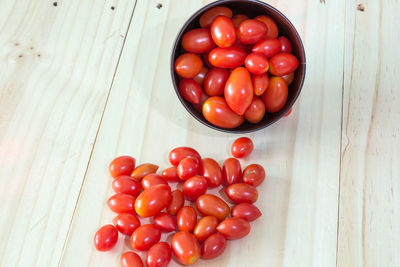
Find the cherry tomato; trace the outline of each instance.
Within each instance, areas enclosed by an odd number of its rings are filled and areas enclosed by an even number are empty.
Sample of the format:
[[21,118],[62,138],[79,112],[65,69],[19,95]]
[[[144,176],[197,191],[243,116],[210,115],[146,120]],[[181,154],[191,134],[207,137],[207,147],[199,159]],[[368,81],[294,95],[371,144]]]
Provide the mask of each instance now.
[[236,29],[238,27],[240,23],[244,21],[249,19],[249,17],[245,15],[241,14],[239,14],[235,15],[232,19],[232,21]]
[[112,249],[115,245],[118,239],[118,232],[116,228],[112,225],[108,224],[101,227],[96,233],[94,237],[94,242],[95,248],[99,251],[106,251]]
[[222,172],[221,168],[217,162],[213,159],[209,158],[203,158],[201,162],[199,171],[200,175],[204,177],[207,180],[208,186],[212,188],[221,185],[222,179]]
[[257,201],[258,197],[258,193],[257,188],[253,186],[246,183],[238,183],[230,185],[226,189],[225,187],[225,192],[229,199],[230,199],[235,203],[253,203]]
[[288,112],[283,116],[286,117],[290,115],[292,111],[292,108],[290,108]]
[[138,166],[134,169],[131,175],[132,177],[133,178],[139,181],[141,181],[142,178],[151,173],[155,173],[158,169],[159,167],[160,166],[149,163],[145,163]]
[[197,54],[204,53],[208,52],[209,51],[216,46],[212,39],[209,29],[200,28],[198,29],[194,29],[187,32],[183,35],[182,40],[182,47],[188,52]]
[[140,221],[135,215],[127,213],[122,213],[118,215],[113,219],[113,223],[118,231],[123,234],[126,235],[131,235],[135,229],[139,227],[141,225]]
[[146,251],[150,249],[154,244],[158,243],[161,237],[161,233],[159,229],[152,224],[147,224],[139,227],[134,231],[131,237],[130,241],[133,248],[140,251]]
[[285,53],[280,53],[270,58],[270,67],[269,71],[272,75],[277,76],[283,76],[295,71],[297,68],[299,64],[299,62],[297,58],[291,54]]
[[239,115],[243,115],[246,110],[249,106],[252,100],[253,96],[253,88],[250,74],[245,68],[240,67],[233,70],[230,75],[226,83],[224,93],[226,101],[228,105],[233,111]]
[[210,29],[212,38],[215,44],[220,47],[229,47],[233,45],[236,41],[236,35],[235,28],[230,18],[229,18],[225,16],[219,16],[214,19],[214,20],[211,25]]
[[138,215],[142,217],[150,217],[156,215],[169,204],[172,198],[171,189],[168,185],[160,184],[151,187],[147,189],[140,193],[136,200],[135,205],[135,209]]
[[175,65],[174,66],[176,73],[180,76],[184,78],[194,78],[201,70],[203,66],[203,63],[200,57],[195,54],[189,53],[188,53],[180,55],[175,61]]
[[252,51],[252,52],[256,53],[260,53],[264,55],[268,58],[269,58],[281,52],[282,46],[281,42],[279,40],[275,39],[266,39],[258,42],[253,46]]
[[204,117],[212,124],[222,128],[236,128],[244,122],[243,117],[239,115],[232,111],[228,105],[223,97],[214,96],[207,99],[203,105],[202,112]]
[[201,27],[204,28],[211,26],[212,23],[216,17],[221,15],[230,18],[232,18],[232,12],[229,8],[221,6],[217,6],[210,9],[206,12],[200,17],[199,22]]
[[216,228],[219,223],[218,219],[216,217],[212,216],[205,216],[198,221],[195,227],[193,232],[197,239],[201,242],[202,242],[208,238],[208,237],[216,232]]
[[212,68],[207,74],[204,80],[204,84],[203,85],[205,93],[210,96],[218,96],[223,94],[224,90],[225,84],[229,76],[229,73],[227,69],[217,68]]
[[260,53],[251,53],[246,57],[244,62],[247,70],[253,74],[258,75],[260,75],[267,72],[269,67],[268,59],[262,54]]
[[250,232],[250,225],[248,221],[241,218],[233,217],[226,219],[220,223],[217,227],[217,231],[224,235],[227,239],[231,240],[243,238],[245,236]]
[[151,247],[147,254],[146,259],[146,261],[147,267],[167,267],[170,261],[172,256],[172,252],[170,247],[168,243],[166,242],[159,242]]
[[273,113],[279,111],[283,108],[286,103],[288,95],[288,88],[286,83],[285,80],[280,77],[271,77],[269,87],[266,91],[261,97],[264,102],[266,110],[271,113]]
[[135,167],[135,160],[133,157],[127,156],[121,156],[116,158],[110,163],[109,167],[109,171],[112,177],[114,178],[123,175],[131,175],[131,174]]
[[210,259],[215,258],[222,254],[224,251],[226,247],[227,243],[225,236],[219,233],[215,233],[209,237],[205,240],[201,247],[201,257],[204,259]]
[[209,61],[214,67],[225,68],[235,68],[240,66],[243,65],[244,60],[247,54],[246,51],[241,48],[233,46],[232,47],[228,47],[224,48],[218,47],[215,48],[209,52]]
[[232,217],[236,217],[244,219],[250,222],[255,220],[261,216],[262,214],[260,210],[255,206],[253,204],[247,203],[241,203],[239,204],[234,206],[231,211],[231,215]]
[[194,157],[200,160],[201,159],[200,155],[197,151],[192,148],[188,147],[177,147],[170,151],[169,156],[169,161],[173,166],[177,166],[181,160],[189,156]]
[[251,164],[244,169],[243,174],[243,182],[254,186],[258,186],[259,185],[264,181],[265,177],[265,171],[263,167],[261,165],[257,164]]
[[187,79],[182,79],[179,84],[179,92],[182,97],[189,102],[192,103],[196,104],[200,102],[202,93],[203,93],[201,86],[193,79],[191,79],[185,78]]
[[198,158],[194,157],[187,157],[183,159],[182,159],[178,165],[177,170],[178,175],[182,180],[186,180],[194,176],[198,173],[200,165],[200,162]]
[[268,74],[264,73],[265,74],[257,75],[252,75],[252,81],[254,93],[257,96],[261,96],[267,89],[269,85],[269,78]]
[[163,177],[157,174],[153,173],[151,174],[149,174],[144,177],[141,182],[143,189],[147,189],[155,185],[159,184],[163,184],[168,185],[168,183],[162,178]]
[[183,207],[184,203],[184,196],[183,192],[177,189],[177,190],[172,191],[172,199],[170,203],[168,204],[167,208],[167,212],[172,215],[176,215],[179,210]]
[[177,225],[179,230],[181,231],[185,231],[192,232],[196,224],[197,220],[197,214],[194,208],[190,206],[185,206],[180,209],[177,215]]
[[175,230],[177,226],[176,220],[175,219],[172,215],[167,213],[162,212],[155,216],[154,217],[154,225],[163,232],[170,232]]
[[203,85],[203,84],[205,77],[209,70],[207,67],[203,66],[199,74],[198,74],[193,78],[199,85]]
[[116,213],[134,213],[135,211],[135,206],[134,208],[135,203],[136,197],[135,197],[131,195],[121,193],[117,193],[112,196],[107,200],[107,204],[110,209],[111,210]]
[[241,166],[239,161],[235,158],[229,158],[224,161],[223,166],[222,173],[222,177],[224,184],[228,185],[236,183],[239,183],[242,176]]
[[200,245],[198,241],[194,235],[188,232],[182,231],[175,234],[172,238],[171,243],[171,247],[175,256],[180,263],[186,265],[190,265],[195,263],[200,257]]
[[288,86],[293,82],[294,78],[294,72],[292,72],[288,74],[281,77],[282,78],[285,80]]
[[122,254],[120,262],[121,267],[143,267],[143,263],[139,255],[136,253],[132,251],[128,251],[123,254]]
[[276,39],[278,36],[279,32],[278,27],[274,20],[270,17],[266,15],[262,15],[257,17],[254,19],[261,21],[265,24],[267,28],[267,32],[265,38],[266,39]]
[[281,51],[279,52],[286,53],[292,53],[292,47],[291,43],[286,37],[282,36],[277,39],[280,41],[281,45]]
[[142,187],[140,183],[132,178],[131,176],[120,176],[115,178],[112,184],[112,186],[113,190],[117,193],[122,193],[132,195],[136,197],[139,194]]
[[207,182],[206,178],[205,178],[201,176],[194,176],[185,181],[182,188],[183,192],[187,199],[192,201],[196,200],[199,196],[204,194],[207,190],[208,185]]
[[240,137],[234,141],[231,147],[231,151],[232,155],[236,158],[242,158],[247,156],[250,155],[253,150],[254,146],[252,141],[250,138],[244,137]]
[[209,58],[209,52],[207,53],[202,54],[202,59],[204,63],[204,65],[208,67],[209,68],[213,68],[214,66],[210,63]]
[[253,44],[265,38],[267,32],[267,28],[265,24],[258,20],[253,19],[249,19],[240,23],[237,30],[237,37],[241,43],[246,44]]
[[204,216],[208,216],[209,215],[214,216],[221,221],[222,220],[228,216],[230,210],[229,206],[225,203],[225,201],[218,197],[214,195],[209,194],[205,194],[196,199],[196,207],[199,212]]
[[255,124],[261,121],[263,118],[265,114],[265,106],[263,101],[257,97],[253,97],[252,103],[250,105],[244,114],[244,118],[249,122]]
[[162,172],[162,177],[168,182],[179,182],[180,180],[180,179],[177,172],[177,167],[175,166],[173,166],[166,169]]

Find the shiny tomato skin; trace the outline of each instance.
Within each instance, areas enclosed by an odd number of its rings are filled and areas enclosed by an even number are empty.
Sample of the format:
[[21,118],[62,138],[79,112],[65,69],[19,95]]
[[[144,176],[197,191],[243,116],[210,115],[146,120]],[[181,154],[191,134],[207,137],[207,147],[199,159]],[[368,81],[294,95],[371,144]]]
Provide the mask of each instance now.
[[207,74],[205,77],[203,84],[204,90],[207,95],[212,96],[218,96],[223,94],[224,92],[225,84],[229,76],[229,73],[227,69],[217,68],[212,68]]
[[243,65],[244,60],[247,54],[245,50],[241,48],[234,46],[230,47],[222,48],[221,47],[217,47],[210,51],[208,56],[209,62],[210,62],[212,66],[220,68],[235,68],[240,66]]
[[283,116],[286,117],[290,115],[292,111],[292,108],[290,108],[288,112]]
[[172,238],[171,243],[171,247],[175,256],[180,263],[184,265],[190,265],[195,263],[200,257],[200,245],[198,241],[194,235],[188,232],[182,231],[175,234]]
[[227,243],[225,236],[219,233],[215,233],[209,237],[205,240],[201,247],[201,257],[204,259],[212,259],[217,257],[223,253],[226,247]]
[[269,83],[269,77],[267,73],[263,73],[265,74],[257,75],[252,75],[252,82],[254,93],[255,94],[253,95],[260,96],[268,89]]
[[122,213],[118,215],[113,219],[113,223],[118,231],[123,234],[126,235],[130,235],[141,225],[140,221],[135,215],[127,213]]
[[287,53],[280,53],[270,58],[270,67],[269,71],[272,75],[277,76],[283,76],[295,71],[299,65],[299,61],[298,60],[294,55]]
[[284,106],[286,103],[288,95],[288,87],[285,81],[285,80],[280,77],[271,77],[269,87],[266,91],[261,97],[264,102],[266,110],[271,113],[277,112],[281,110]]
[[140,193],[136,200],[135,205],[135,209],[137,214],[142,217],[151,217],[156,215],[169,204],[172,198],[171,189],[168,185],[160,184],[151,187],[147,189]]
[[294,78],[294,72],[292,72],[288,74],[281,77],[282,78],[285,80],[288,86],[293,82]]
[[257,188],[253,186],[246,183],[237,183],[229,186],[224,189],[225,193],[228,197],[231,200],[235,203],[253,203],[257,201],[258,197],[258,193]]
[[113,190],[117,193],[122,193],[132,195],[136,197],[137,197],[140,192],[142,188],[141,183],[129,176],[123,175],[125,176],[119,176],[115,178],[112,184],[112,186]]
[[213,188],[218,186],[221,185],[222,179],[222,172],[221,168],[217,162],[213,159],[209,158],[203,158],[200,165],[199,174],[204,177],[207,181],[209,187]]
[[263,118],[265,114],[265,105],[263,101],[259,98],[254,96],[252,102],[244,114],[244,116],[245,120],[251,123],[255,124],[261,121]]
[[138,254],[132,251],[128,251],[121,255],[120,263],[121,267],[143,267],[143,263],[142,260]]
[[128,194],[118,193],[112,196],[107,200],[107,204],[110,209],[111,210],[116,213],[135,213],[134,202],[135,204],[136,197],[133,196]]
[[253,88],[250,74],[246,68],[240,67],[233,70],[230,75],[227,81],[225,86],[224,93],[225,98],[228,105],[235,113],[242,116],[250,104],[252,100],[254,92],[253,93]]
[[146,175],[141,181],[142,186],[144,190],[149,188],[155,185],[162,184],[168,185],[168,184],[160,175],[153,173]]
[[249,19],[249,17],[243,14],[238,14],[234,16],[233,15],[232,21],[236,29],[239,25],[240,25],[240,23],[244,21]]
[[181,181],[179,177],[177,171],[177,167],[175,166],[173,166],[168,168],[164,170],[163,169],[162,176],[167,182],[177,182]]
[[190,53],[198,54],[205,53],[209,51],[213,48],[215,47],[215,43],[213,42],[211,34],[209,29],[201,28],[197,28],[199,29],[194,29],[187,32],[183,35],[182,40],[182,46],[184,50]]
[[146,261],[147,267],[167,267],[169,263],[171,260],[172,255],[172,251],[168,243],[166,242],[159,242],[151,247],[148,252],[146,257]]
[[246,57],[244,62],[245,62],[246,69],[251,73],[256,75],[260,75],[267,72],[269,67],[268,59],[262,54],[260,53],[251,53]]
[[205,216],[198,221],[195,227],[193,232],[197,239],[201,242],[202,242],[208,238],[208,237],[216,232],[216,228],[219,223],[218,219],[214,216]]
[[206,119],[208,121],[212,124],[222,128],[226,128],[228,129],[235,128],[242,124],[244,120],[243,117],[235,113],[231,109],[228,105],[223,97],[214,96],[207,99],[203,105],[202,111],[203,115]]
[[189,102],[195,104],[199,103],[201,99],[201,95],[203,94],[203,91],[200,85],[193,79],[183,78],[179,83],[179,92],[182,97]]
[[153,221],[154,221],[154,225],[163,232],[170,232],[175,230],[177,226],[176,219],[170,214],[164,212],[160,212],[158,215],[154,216]]
[[244,169],[243,174],[243,182],[251,185],[256,187],[262,183],[264,181],[265,177],[265,171],[263,167],[261,165],[257,164],[251,164]]
[[291,43],[286,37],[282,36],[277,39],[280,41],[281,45],[281,51],[279,52],[286,53],[292,53],[292,47]]
[[253,152],[254,145],[251,139],[247,137],[242,137],[238,138],[232,143],[231,150],[232,155],[236,158],[242,158],[246,157],[251,154],[252,150]]
[[177,172],[180,179],[185,180],[194,176],[197,174],[198,174],[200,166],[200,161],[195,157],[187,157],[183,159],[182,159],[178,165],[177,168]]
[[132,172],[135,167],[136,162],[134,158],[129,156],[120,156],[114,159],[113,159],[109,166],[109,171],[112,177],[115,178],[119,176],[126,175],[131,175]]
[[265,24],[257,20],[253,19],[249,19],[240,23],[237,29],[237,37],[241,43],[246,44],[253,44],[265,38],[267,32],[267,28]]
[[221,6],[217,6],[212,8],[207,11],[200,17],[199,22],[200,26],[203,28],[210,27],[215,18],[219,16],[225,16],[229,18],[232,18],[232,12],[229,8]]
[[276,39],[278,36],[279,32],[278,27],[274,20],[270,17],[266,15],[261,15],[257,17],[254,18],[264,23],[266,25],[267,29],[266,36],[265,34],[265,39]]
[[154,164],[149,163],[145,163],[136,167],[133,171],[131,175],[132,178],[138,181],[141,181],[142,178],[151,173],[155,173],[158,170],[159,166]]
[[201,59],[198,55],[191,53],[187,53],[180,55],[175,61],[174,67],[175,71],[180,77],[185,78],[194,78],[201,70],[203,66],[203,63]]
[[148,250],[161,239],[161,231],[156,227],[152,224],[147,224],[139,227],[134,231],[131,237],[130,241],[133,248],[140,251],[146,251]]
[[250,233],[250,225],[248,221],[241,218],[233,217],[230,218],[226,219],[220,223],[217,227],[217,231],[224,235],[228,240],[233,240],[242,238]]
[[260,210],[254,205],[249,203],[241,203],[234,206],[231,211],[231,216],[241,218],[246,220],[249,222],[253,221],[260,217],[262,214]]
[[94,238],[94,242],[95,248],[99,251],[107,251],[113,248],[115,245],[118,239],[118,232],[116,228],[112,225],[108,224],[101,227],[95,234]]
[[192,232],[197,222],[197,215],[196,211],[193,207],[189,206],[184,206],[178,211],[177,218],[177,225],[179,230],[182,231]]
[[188,147],[177,147],[170,151],[169,156],[169,162],[174,166],[178,166],[179,162],[183,159],[190,156],[193,157],[194,157],[200,160],[201,159],[200,155],[197,151],[192,148]]
[[230,209],[226,202],[220,198],[214,195],[209,194],[205,194],[196,199],[196,207],[200,214],[204,216],[214,216],[220,221],[227,217],[230,211]]
[[208,184],[206,178],[205,178],[201,176],[193,176],[184,182],[182,189],[184,194],[188,200],[192,201],[196,200],[199,196],[204,195],[207,190]]
[[240,162],[235,158],[229,158],[224,161],[223,165],[222,174],[222,178],[225,185],[228,185],[241,182],[240,181],[242,176],[242,172]]
[[229,18],[225,16],[219,16],[214,19],[214,20],[211,25],[210,29],[212,38],[215,44],[220,47],[229,47],[233,45],[236,41],[236,31],[233,23],[230,18]]
[[171,196],[172,194],[172,198],[170,202],[167,206],[167,212],[172,215],[176,215],[179,210],[183,207],[184,203],[184,195],[182,191],[177,189],[173,191],[172,190]]
[[204,79],[209,70],[207,67],[203,66],[201,70],[193,79],[194,80],[200,85],[202,86],[204,81]]
[[254,53],[260,53],[269,58],[281,52],[282,46],[281,42],[279,40],[275,39],[266,39],[258,42],[253,46],[252,51]]

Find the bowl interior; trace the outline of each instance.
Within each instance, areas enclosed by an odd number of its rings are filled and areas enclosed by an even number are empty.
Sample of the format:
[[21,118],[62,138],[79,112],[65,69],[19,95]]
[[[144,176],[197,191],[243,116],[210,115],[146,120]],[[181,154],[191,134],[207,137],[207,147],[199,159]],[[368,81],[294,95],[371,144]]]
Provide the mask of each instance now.
[[[287,18],[277,10],[265,3],[254,0],[221,0],[208,5],[204,7],[194,14],[185,24],[178,35],[173,49],[171,66],[171,70],[174,86],[177,94],[180,100],[187,110],[198,120],[202,123],[214,129],[226,132],[235,133],[242,133],[255,131],[264,128],[277,121],[290,109],[296,100],[303,84],[305,73],[305,55],[303,45],[297,31]],[[184,33],[192,29],[200,28],[199,21],[200,16],[211,8],[220,5],[230,8],[234,14],[244,14],[252,18],[261,15],[267,15],[273,18],[277,24],[279,29],[279,36],[285,36],[292,42],[292,52],[299,60],[300,64],[298,68],[295,72],[295,76],[293,81],[289,88],[289,92],[287,101],[284,107],[278,112],[272,114],[267,112],[262,121],[256,124],[252,124],[245,122],[237,128],[231,129],[226,129],[218,127],[210,123],[203,117],[202,113],[195,109],[193,105],[180,96],[178,87],[179,83],[179,77],[174,71],[173,65],[177,57],[185,52],[181,45],[181,39]]]

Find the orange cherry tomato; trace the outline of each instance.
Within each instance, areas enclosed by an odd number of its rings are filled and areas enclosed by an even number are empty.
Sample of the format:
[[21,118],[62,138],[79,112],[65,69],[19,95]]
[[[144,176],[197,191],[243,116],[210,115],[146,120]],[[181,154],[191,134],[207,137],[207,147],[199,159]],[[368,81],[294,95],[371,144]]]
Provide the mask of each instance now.
[[169,156],[169,161],[173,166],[177,166],[181,160],[189,156],[194,157],[200,160],[201,159],[200,155],[197,151],[192,148],[188,147],[177,147],[170,151]]
[[286,117],[290,115],[292,111],[292,108],[290,108],[288,112],[283,116]]
[[234,206],[231,211],[231,215],[232,217],[236,217],[244,219],[250,222],[255,220],[261,216],[262,214],[260,210],[254,205],[249,203],[241,203],[239,204]]
[[285,80],[280,77],[271,77],[269,87],[266,91],[261,97],[264,102],[266,110],[271,113],[277,112],[281,110],[284,106],[286,103],[288,95],[288,87],[285,81]]
[[96,233],[94,237],[94,242],[95,248],[99,251],[106,251],[112,249],[115,245],[118,239],[118,232],[116,228],[112,225],[108,224],[101,227]]
[[143,267],[143,263],[139,255],[136,253],[132,251],[128,251],[124,253],[123,253],[121,257],[120,262],[121,267]]
[[214,216],[205,216],[198,221],[195,227],[193,232],[197,239],[201,242],[202,242],[208,238],[208,237],[216,232],[216,228],[219,223],[218,219]]
[[229,47],[236,43],[236,31],[234,25],[231,20],[231,19],[225,16],[219,16],[214,19],[214,20],[211,25],[210,29],[212,38],[215,44],[220,47]]
[[196,224],[197,220],[197,214],[194,208],[190,206],[185,206],[180,209],[177,215],[177,225],[179,230],[182,231],[192,232]]
[[140,192],[142,188],[141,183],[136,180],[134,180],[131,176],[127,176],[125,175],[123,176],[119,176],[115,178],[112,184],[112,186],[113,190],[117,193],[122,193],[132,195],[136,197]]
[[244,118],[249,122],[255,124],[261,121],[263,118],[265,114],[265,106],[263,101],[257,97],[253,97],[252,103],[250,105],[244,114]]
[[233,111],[239,115],[243,115],[246,110],[249,106],[252,100],[253,96],[253,88],[250,74],[245,68],[240,67],[233,70],[230,75],[226,83],[224,93],[226,101],[228,105]]
[[246,57],[244,62],[247,70],[253,74],[258,75],[260,75],[267,72],[269,67],[268,59],[262,54],[260,53],[251,53]]
[[226,247],[227,243],[225,236],[219,233],[215,233],[209,237],[205,240],[201,247],[201,257],[204,259],[210,259],[215,258],[222,254],[224,251]]
[[142,178],[151,173],[155,173],[158,169],[159,167],[160,166],[149,163],[145,163],[138,166],[134,169],[131,175],[132,177],[133,178],[139,181],[141,181]]
[[229,158],[224,161],[223,165],[222,174],[222,178],[225,185],[231,185],[229,184],[239,183],[242,176],[241,166],[239,161],[235,158]]
[[247,20],[250,18],[247,16],[242,14],[238,14],[234,16],[233,15],[232,21],[236,29],[239,25],[239,24],[245,20]]
[[205,53],[209,51],[214,47],[215,47],[215,43],[213,42],[211,34],[209,29],[200,28],[198,29],[194,29],[187,32],[183,35],[182,40],[182,47],[188,52],[198,54]]
[[253,186],[246,183],[237,183],[229,186],[224,190],[229,199],[230,199],[235,203],[253,203],[257,201],[258,197],[258,193],[257,188]]
[[288,86],[293,82],[294,78],[294,72],[292,72],[288,74],[281,77],[282,78],[285,80]]
[[116,213],[134,213],[135,211],[134,205],[135,203],[136,198],[134,196],[126,194],[121,193],[117,193],[112,196],[107,200],[107,204],[110,209],[111,210]]
[[183,207],[184,203],[184,195],[182,191],[177,189],[172,192],[172,199],[170,203],[168,204],[167,208],[167,212],[172,215],[176,215],[179,210]]
[[147,224],[139,227],[134,231],[131,237],[130,241],[133,248],[140,251],[146,251],[150,249],[154,244],[158,243],[161,237],[161,233],[159,229],[152,224]]
[[201,70],[203,66],[203,63],[200,57],[195,54],[191,53],[181,54],[175,61],[175,63],[174,67],[177,74],[183,78],[194,78]]
[[249,19],[240,23],[237,29],[237,37],[241,43],[246,44],[253,44],[265,38],[267,32],[267,28],[265,24],[262,22],[258,20],[253,19]]
[[172,238],[171,243],[171,247],[175,256],[180,263],[186,265],[190,265],[195,263],[200,257],[200,245],[198,241],[194,235],[188,232],[182,231],[175,234]]
[[205,178],[201,176],[194,176],[185,181],[185,182],[182,187],[184,195],[185,195],[187,199],[192,201],[196,200],[199,196],[203,195],[207,190],[208,185],[207,182],[206,178]]
[[180,179],[177,172],[177,167],[175,166],[173,166],[166,169],[162,172],[162,177],[168,182],[179,182],[180,180]]
[[200,26],[203,28],[205,28],[211,26],[212,23],[216,17],[221,15],[230,18],[232,18],[232,12],[229,8],[221,6],[217,6],[212,8],[207,11],[200,17],[199,22]]
[[291,43],[286,37],[282,36],[277,39],[279,40],[281,44],[281,48],[280,52],[285,53],[292,53],[292,47]]
[[270,67],[269,71],[272,75],[277,76],[283,76],[295,71],[299,65],[299,62],[297,58],[291,54],[287,53],[280,53],[270,58]]
[[203,84],[205,77],[207,74],[209,70],[207,67],[203,66],[199,74],[198,74],[193,78],[199,85],[203,85]]
[[179,92],[182,97],[189,102],[195,104],[199,103],[201,100],[201,96],[203,93],[203,91],[200,85],[193,79],[191,79],[185,78],[180,81],[179,86]]
[[163,232],[170,232],[175,230],[177,226],[176,220],[175,219],[172,215],[167,213],[162,212],[155,216],[154,217],[154,225]]
[[199,212],[204,216],[208,216],[209,215],[214,216],[221,221],[222,220],[228,216],[230,209],[226,202],[220,198],[214,195],[209,194],[205,194],[196,199],[196,207]]
[[227,219],[226,219],[220,223],[217,227],[217,231],[224,235],[227,239],[231,240],[243,238],[245,236],[250,232],[250,225],[248,221],[241,218],[236,217],[232,217]]
[[141,181],[141,182],[143,189],[147,189],[155,185],[162,184],[168,185],[168,184],[160,175],[153,173],[146,175]]
[[217,68],[212,68],[207,74],[204,80],[203,86],[204,88],[205,93],[210,96],[218,96],[223,94],[224,92],[225,84],[229,76],[229,73],[227,69]]
[[261,184],[264,181],[265,177],[265,171],[263,167],[261,165],[257,164],[251,164],[244,169],[243,174],[243,182],[249,184],[253,186],[257,186]]
[[198,158],[194,157],[187,157],[183,159],[182,159],[178,165],[177,168],[177,172],[180,179],[185,180],[194,176],[198,173],[200,165],[200,162]]
[[265,39],[276,39],[278,36],[279,32],[278,27],[274,20],[270,17],[266,15],[262,15],[257,17],[254,19],[261,21],[266,25],[267,29]]
[[257,75],[252,75],[252,81],[254,93],[257,96],[261,96],[267,89],[269,85],[269,77],[267,73],[263,73],[265,74]]
[[146,261],[147,267],[167,267],[171,259],[172,255],[172,251],[168,243],[166,242],[159,242],[151,247],[148,252],[146,257]]
[[236,158],[242,158],[247,156],[250,155],[253,150],[254,146],[254,145],[251,139],[246,137],[240,137],[234,141],[231,147],[231,151],[232,155]]
[[204,117],[211,123],[219,127],[224,128],[235,128],[242,124],[244,120],[242,116],[239,115],[232,111],[228,105],[223,97],[214,96],[207,99],[203,105],[202,112]]
[[135,215],[127,213],[121,213],[123,214],[119,214],[113,219],[113,223],[118,231],[123,234],[126,235],[131,235],[134,231],[137,228],[141,225],[140,221]]
[[221,168],[217,162],[213,159],[209,158],[203,158],[201,161],[199,173],[202,176],[207,180],[208,186],[212,188],[221,185],[222,179],[222,172]]
[[241,48],[234,46],[230,47],[226,47],[226,48],[217,47],[215,48],[209,52],[208,57],[210,64],[215,67],[222,68],[235,68],[240,66],[243,65],[244,60],[247,54],[245,50]]
[[282,46],[281,42],[279,40],[275,39],[266,39],[258,42],[253,46],[252,51],[254,53],[260,53],[264,55],[268,58],[269,58],[281,52]]
[[131,174],[135,167],[135,160],[133,157],[127,156],[121,156],[116,158],[110,163],[109,167],[109,171],[112,177],[114,178],[123,175],[131,175]]
[[169,204],[172,198],[171,189],[168,185],[160,184],[151,187],[147,189],[140,193],[136,200],[135,205],[135,209],[137,214],[142,217],[151,217],[157,214]]

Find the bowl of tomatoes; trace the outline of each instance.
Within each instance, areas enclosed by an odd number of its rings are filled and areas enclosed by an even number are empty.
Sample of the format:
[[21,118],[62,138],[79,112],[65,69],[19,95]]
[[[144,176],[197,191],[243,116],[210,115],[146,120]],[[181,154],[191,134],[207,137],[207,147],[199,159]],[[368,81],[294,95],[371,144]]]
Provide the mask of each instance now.
[[191,16],[183,26],[176,38],[173,48],[171,59],[171,72],[173,84],[178,98],[189,113],[204,125],[220,131],[232,133],[245,133],[260,130],[274,123],[290,111],[300,93],[304,82],[306,69],[306,58],[303,44],[297,31],[291,22],[279,11],[266,3],[255,0],[220,0],[204,7]]

